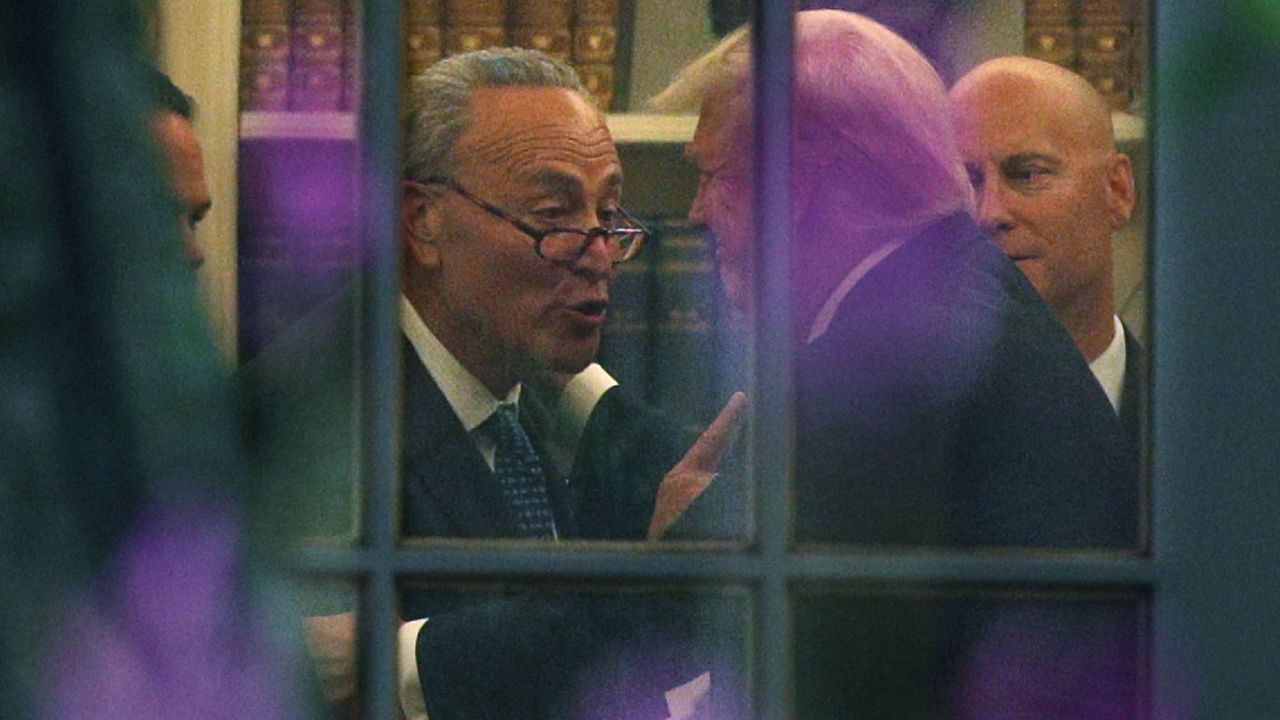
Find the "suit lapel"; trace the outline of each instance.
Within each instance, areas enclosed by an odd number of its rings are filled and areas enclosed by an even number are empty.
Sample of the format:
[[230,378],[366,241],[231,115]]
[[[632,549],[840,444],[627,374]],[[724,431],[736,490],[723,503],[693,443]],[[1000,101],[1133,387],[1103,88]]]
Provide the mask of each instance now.
[[[515,523],[507,513],[505,500],[493,474],[442,393],[418,358],[410,343],[404,341],[404,349],[403,480],[405,532],[411,535],[468,537],[502,537],[515,535]],[[445,527],[437,517],[443,515]]]
[[1123,386],[1120,402],[1119,416],[1132,449],[1140,449],[1143,419],[1142,415],[1147,391],[1145,351],[1125,325],[1124,332],[1126,353]]
[[542,465],[544,478],[556,523],[557,533],[561,538],[573,538],[578,536],[576,509],[580,503],[580,490],[576,484],[572,484],[569,477],[561,477],[556,471],[545,441],[549,434],[548,427],[551,421],[551,415],[532,389],[527,385],[521,393],[520,408],[521,424],[529,437]]

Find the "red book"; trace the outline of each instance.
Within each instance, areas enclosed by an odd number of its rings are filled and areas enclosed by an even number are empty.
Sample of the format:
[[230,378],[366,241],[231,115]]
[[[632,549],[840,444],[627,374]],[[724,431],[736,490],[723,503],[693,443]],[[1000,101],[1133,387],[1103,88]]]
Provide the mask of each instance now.
[[294,0],[291,34],[291,64],[289,88],[289,109],[299,111],[338,111],[342,108],[343,88],[344,23],[343,0]]
[[442,12],[442,0],[406,0],[404,7],[404,22],[406,57],[406,73],[411,76],[420,74],[442,57],[443,53]]
[[572,52],[572,30],[573,0],[511,0],[510,11],[511,39],[514,45],[539,50],[556,59],[569,62]]
[[240,82],[239,90],[241,111],[278,111],[287,109],[288,97],[290,42],[289,24],[291,8],[290,0],[244,0],[242,7]]
[[574,0],[574,23],[572,60],[593,98],[601,109],[606,111],[611,108],[614,90],[614,64],[617,53],[617,26],[619,14],[619,0]]
[[344,27],[342,73],[342,110],[355,111],[359,109],[362,92],[362,27],[361,23],[362,11],[361,0],[344,0]]
[[1133,44],[1133,21],[1126,0],[1080,0],[1079,70],[1103,95],[1112,109],[1119,110],[1127,109],[1131,99],[1131,67]]
[[451,55],[491,47],[509,45],[505,24],[506,20],[506,3],[502,0],[445,0],[446,13],[445,20],[445,55]]

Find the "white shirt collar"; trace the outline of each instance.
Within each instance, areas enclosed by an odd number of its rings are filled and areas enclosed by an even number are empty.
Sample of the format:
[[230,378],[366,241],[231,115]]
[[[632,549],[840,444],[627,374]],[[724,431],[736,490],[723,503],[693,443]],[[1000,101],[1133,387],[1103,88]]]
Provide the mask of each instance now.
[[876,266],[905,243],[906,238],[883,245],[862,259],[839,284],[821,307],[811,327],[805,344],[814,342],[826,333],[835,315],[843,301],[861,279]]
[[436,383],[466,430],[470,433],[486,420],[503,403],[515,403],[519,400],[520,384],[516,385],[506,397],[499,401],[471,372],[466,369],[432,332],[406,297],[400,295],[400,325],[429,374]]
[[1088,365],[1101,385],[1116,412],[1119,412],[1120,399],[1124,388],[1124,374],[1126,362],[1126,347],[1123,326],[1118,316],[1113,316],[1114,326],[1113,338],[1107,348]]

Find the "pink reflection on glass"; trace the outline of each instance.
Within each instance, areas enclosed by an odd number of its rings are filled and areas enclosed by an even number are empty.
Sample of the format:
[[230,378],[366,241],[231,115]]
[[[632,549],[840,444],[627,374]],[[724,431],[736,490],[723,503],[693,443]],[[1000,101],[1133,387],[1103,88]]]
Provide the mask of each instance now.
[[228,503],[188,501],[154,505],[140,515],[131,536],[120,546],[114,569],[87,595],[71,603],[60,632],[51,640],[44,675],[46,686],[45,718],[189,718],[215,720],[238,718],[294,718],[302,715],[288,697],[292,679],[269,650],[267,634],[250,616],[243,588],[239,518]]
[[[1140,668],[1144,662],[1137,623],[1106,610],[1100,613],[1023,608],[999,613],[980,636],[959,676],[954,699],[956,720],[1000,720],[1006,718],[1037,718],[1043,720],[1127,720],[1149,716],[1143,712],[1147,693]],[[1177,702],[1174,707],[1152,717],[1162,720],[1190,720],[1189,702]]]

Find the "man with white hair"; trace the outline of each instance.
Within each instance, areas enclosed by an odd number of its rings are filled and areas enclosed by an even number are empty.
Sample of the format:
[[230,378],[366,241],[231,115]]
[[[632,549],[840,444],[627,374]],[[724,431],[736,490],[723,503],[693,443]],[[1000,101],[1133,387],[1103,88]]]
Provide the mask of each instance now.
[[[797,542],[905,546],[1138,547],[1138,484],[1105,396],[1064,329],[1022,274],[972,221],[973,196],[951,126],[945,88],[926,60],[905,41],[874,21],[841,11],[811,11],[796,14],[793,99],[792,319],[795,359],[794,535]],[[796,714],[808,718],[944,718],[976,705],[956,696],[992,677],[980,663],[964,661],[978,638],[1015,627],[1020,617],[986,598],[805,592],[794,613]],[[726,295],[743,310],[751,311],[753,133],[749,35],[740,30],[691,66],[654,103],[658,109],[701,109],[698,127],[687,153],[702,175],[689,217],[712,231]],[[1061,611],[1034,606],[1031,619],[1063,632],[1090,626]],[[1015,680],[1059,688],[1036,667]],[[1117,628],[1133,618],[1121,612]]]
[[[1138,486],[1105,399],[1064,329],[1014,266],[968,217],[974,200],[950,124],[946,92],[935,71],[915,49],[883,26],[853,13],[811,10],[797,14],[793,114],[793,322],[796,333],[796,536],[799,541],[915,545],[1082,547],[1136,547]],[[684,72],[653,104],[662,109],[700,105],[701,117],[687,154],[703,174],[689,217],[713,232],[726,295],[748,310],[753,239],[751,218],[752,128],[749,36],[740,30]]]
[[1136,199],[1130,158],[1117,151],[1109,109],[1100,94],[1082,76],[1050,63],[1026,57],[1004,57],[985,62],[961,78],[950,92],[957,139],[977,196],[976,220],[1020,268],[1064,324],[1119,415],[1132,446],[1137,448],[1144,380],[1142,350],[1115,313],[1112,235],[1129,221]]

